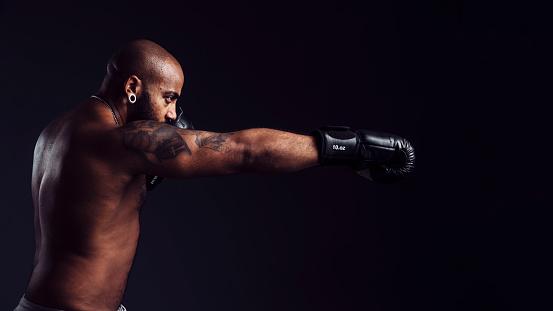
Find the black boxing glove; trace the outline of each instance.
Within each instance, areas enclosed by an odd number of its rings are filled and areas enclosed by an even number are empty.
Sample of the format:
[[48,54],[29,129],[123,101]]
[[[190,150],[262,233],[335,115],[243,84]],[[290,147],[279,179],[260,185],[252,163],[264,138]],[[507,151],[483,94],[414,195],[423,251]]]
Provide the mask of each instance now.
[[[182,129],[189,129],[193,130],[194,128],[192,123],[189,119],[183,112],[182,108],[178,106],[179,113],[176,119],[166,123]],[[147,175],[146,178],[146,186],[148,191],[154,190],[157,186],[157,185],[161,183],[163,179],[163,177]]]
[[341,126],[326,126],[314,131],[311,135],[318,137],[319,147],[319,157],[321,165],[342,165],[349,166],[361,176],[379,183],[391,183],[399,181],[405,178],[411,173],[414,168],[415,158],[414,149],[407,140],[396,135],[373,131],[364,130],[350,131],[349,127]]

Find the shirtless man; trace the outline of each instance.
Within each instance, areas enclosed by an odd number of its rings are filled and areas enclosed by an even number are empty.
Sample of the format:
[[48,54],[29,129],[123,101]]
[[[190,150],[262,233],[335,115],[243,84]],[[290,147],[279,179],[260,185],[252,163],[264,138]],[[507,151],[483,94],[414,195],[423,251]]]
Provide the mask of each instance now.
[[136,251],[139,234],[139,211],[146,197],[146,175],[178,179],[238,173],[280,173],[291,172],[323,164],[349,165],[364,177],[380,182],[393,182],[404,178],[412,170],[414,163],[413,149],[407,141],[394,135],[360,130],[355,133],[344,127],[323,128],[308,136],[268,129],[252,129],[230,133],[216,133],[179,128],[167,123],[177,118],[176,103],[183,86],[184,74],[177,60],[159,45],[147,40],[138,40],[126,44],[110,58],[103,83],[95,95],[50,123],[41,134],[35,147],[32,183],[32,194],[35,211],[36,248],[34,267],[26,293],[15,310],[53,310],[108,311],[125,310],[121,303],[127,279]]

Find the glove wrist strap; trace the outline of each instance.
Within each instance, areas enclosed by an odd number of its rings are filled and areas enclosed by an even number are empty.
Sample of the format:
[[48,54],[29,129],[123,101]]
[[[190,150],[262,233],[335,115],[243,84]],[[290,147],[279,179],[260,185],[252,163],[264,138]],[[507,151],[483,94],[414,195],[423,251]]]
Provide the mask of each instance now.
[[310,134],[318,138],[319,146],[319,161],[321,165],[352,165],[355,161],[359,159],[359,140],[355,132],[350,131],[348,126],[324,126],[315,130]]

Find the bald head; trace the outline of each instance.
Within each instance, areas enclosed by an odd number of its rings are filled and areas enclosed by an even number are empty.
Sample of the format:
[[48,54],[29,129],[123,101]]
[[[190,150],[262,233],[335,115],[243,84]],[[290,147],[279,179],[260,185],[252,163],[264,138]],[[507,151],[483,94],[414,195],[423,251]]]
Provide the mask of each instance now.
[[184,76],[181,66],[173,56],[158,44],[148,40],[136,40],[128,43],[121,47],[109,60],[107,66],[107,73],[101,86],[96,95],[113,105],[116,113],[126,122],[131,122],[135,120],[153,120],[162,122],[176,117],[176,100],[180,95],[184,80]]
[[147,40],[136,40],[128,43],[121,47],[110,59],[107,66],[107,78],[113,82],[119,82],[123,81],[132,75],[135,75],[145,83],[149,84],[163,78],[170,78],[175,75],[183,75],[181,66],[173,56],[163,48],[154,42]]

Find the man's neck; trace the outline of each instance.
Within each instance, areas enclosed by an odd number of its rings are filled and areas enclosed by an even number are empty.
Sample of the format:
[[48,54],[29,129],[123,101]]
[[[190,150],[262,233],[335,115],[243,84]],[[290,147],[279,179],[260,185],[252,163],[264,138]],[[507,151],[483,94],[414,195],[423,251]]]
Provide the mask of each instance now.
[[100,89],[95,95],[103,100],[110,106],[114,113],[120,125],[125,125],[127,122],[127,117],[126,119],[127,112],[125,104],[121,101],[116,99],[118,98],[106,90]]

